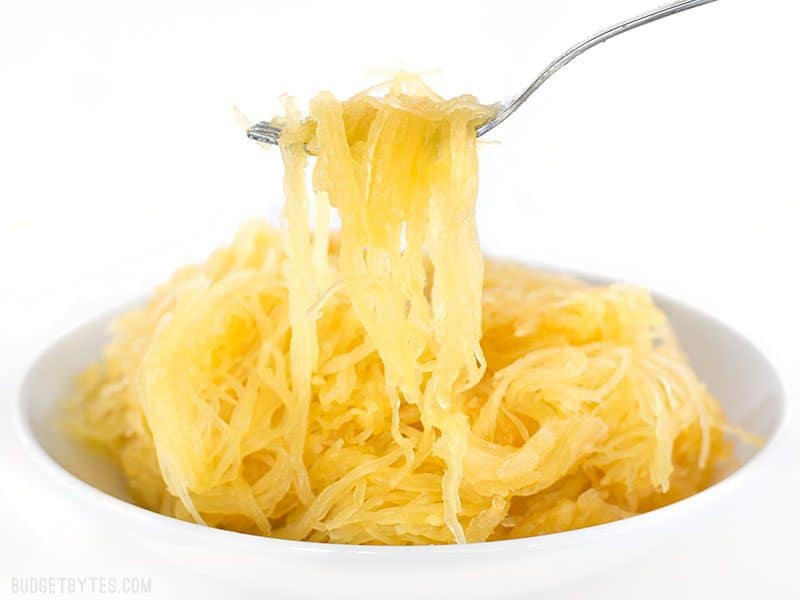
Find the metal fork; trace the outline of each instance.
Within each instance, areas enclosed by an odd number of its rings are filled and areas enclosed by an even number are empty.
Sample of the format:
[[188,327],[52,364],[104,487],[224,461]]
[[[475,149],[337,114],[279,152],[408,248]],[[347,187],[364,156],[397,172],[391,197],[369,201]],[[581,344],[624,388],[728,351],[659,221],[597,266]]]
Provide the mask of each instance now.
[[[572,47],[549,64],[528,87],[519,94],[504,102],[498,103],[493,117],[476,128],[476,133],[479,137],[490,131],[504,121],[520,107],[541,85],[559,70],[587,50],[620,34],[660,19],[717,0],[680,0],[619,23],[595,34]],[[247,137],[262,143],[277,144],[282,128],[261,120],[247,131]]]

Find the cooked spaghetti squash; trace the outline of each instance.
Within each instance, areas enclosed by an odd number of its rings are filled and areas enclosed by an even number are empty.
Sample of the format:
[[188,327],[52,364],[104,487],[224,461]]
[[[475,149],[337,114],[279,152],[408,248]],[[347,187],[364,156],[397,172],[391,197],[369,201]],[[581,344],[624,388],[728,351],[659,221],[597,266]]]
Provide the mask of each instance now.
[[[664,316],[645,291],[625,285],[597,286],[482,258],[475,223],[478,170],[475,127],[492,113],[470,96],[444,100],[415,78],[406,76],[342,102],[324,92],[312,101],[307,119],[288,101],[279,145],[285,166],[284,223],[278,229],[258,220],[245,225],[231,245],[212,254],[207,263],[182,269],[155,291],[147,306],[119,317],[102,360],[85,370],[69,403],[69,424],[76,433],[115,457],[137,501],[152,510],[215,527],[288,539],[359,544],[434,544],[505,539],[586,527],[644,512],[689,496],[709,485],[731,455],[721,408],[689,367]],[[329,233],[332,211],[339,212],[341,232]]]

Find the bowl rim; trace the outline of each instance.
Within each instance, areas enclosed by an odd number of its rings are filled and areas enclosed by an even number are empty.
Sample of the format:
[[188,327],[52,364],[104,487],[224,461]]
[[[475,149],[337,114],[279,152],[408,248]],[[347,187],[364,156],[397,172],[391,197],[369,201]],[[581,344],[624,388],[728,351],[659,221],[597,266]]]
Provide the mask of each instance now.
[[[60,329],[60,333],[37,345],[17,387],[14,418],[17,435],[30,460],[36,464],[40,474],[50,476],[64,489],[90,506],[95,505],[129,523],[143,527],[159,529],[165,535],[234,545],[243,549],[280,552],[295,555],[313,554],[341,557],[383,557],[401,555],[409,558],[419,556],[463,556],[493,554],[518,554],[522,549],[527,551],[557,549],[583,542],[589,534],[593,542],[635,529],[651,527],[681,512],[699,512],[754,477],[758,467],[767,463],[773,457],[786,429],[787,402],[785,388],[777,370],[764,352],[740,332],[712,315],[651,288],[647,288],[657,305],[667,304],[693,313],[721,329],[761,357],[765,367],[776,383],[776,419],[772,432],[755,454],[733,472],[696,494],[654,510],[600,525],[531,537],[460,544],[398,545],[374,546],[290,540],[214,528],[164,515],[123,500],[92,486],[63,467],[41,445],[33,429],[32,416],[27,401],[33,376],[49,350],[91,324],[101,320],[108,321],[125,310],[142,303],[150,294],[116,304],[112,308],[97,312],[74,325]],[[531,267],[578,278],[596,284],[608,284],[618,280],[574,270],[522,262]]]

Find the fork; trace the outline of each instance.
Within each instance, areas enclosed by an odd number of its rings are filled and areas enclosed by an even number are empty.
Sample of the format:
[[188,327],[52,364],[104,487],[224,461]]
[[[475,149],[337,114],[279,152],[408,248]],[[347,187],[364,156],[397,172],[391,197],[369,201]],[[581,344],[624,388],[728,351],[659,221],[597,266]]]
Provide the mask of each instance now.
[[[569,49],[549,64],[526,89],[517,95],[505,101],[496,104],[494,116],[476,128],[476,135],[480,137],[495,128],[511,115],[546,81],[564,66],[589,49],[625,32],[655,21],[716,0],[680,0],[619,23],[592,35]],[[266,121],[260,121],[247,130],[247,136],[255,141],[277,145],[282,129]]]

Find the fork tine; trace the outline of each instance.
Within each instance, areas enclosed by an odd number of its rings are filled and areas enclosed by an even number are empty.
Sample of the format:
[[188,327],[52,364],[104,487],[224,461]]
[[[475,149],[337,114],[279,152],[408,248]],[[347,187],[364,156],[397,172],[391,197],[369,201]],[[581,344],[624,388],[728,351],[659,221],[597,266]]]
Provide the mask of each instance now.
[[251,132],[247,133],[248,138],[258,142],[271,144],[272,145],[278,145],[278,141],[276,137],[264,135],[257,133]]
[[265,121],[260,121],[253,125],[250,129],[267,130],[271,130],[280,131],[281,128],[270,123]]
[[248,138],[260,143],[278,146],[278,140],[272,137],[261,136],[257,134],[248,134]]
[[260,135],[264,136],[279,137],[281,133],[281,130],[268,129],[260,128],[250,128],[249,132]]

